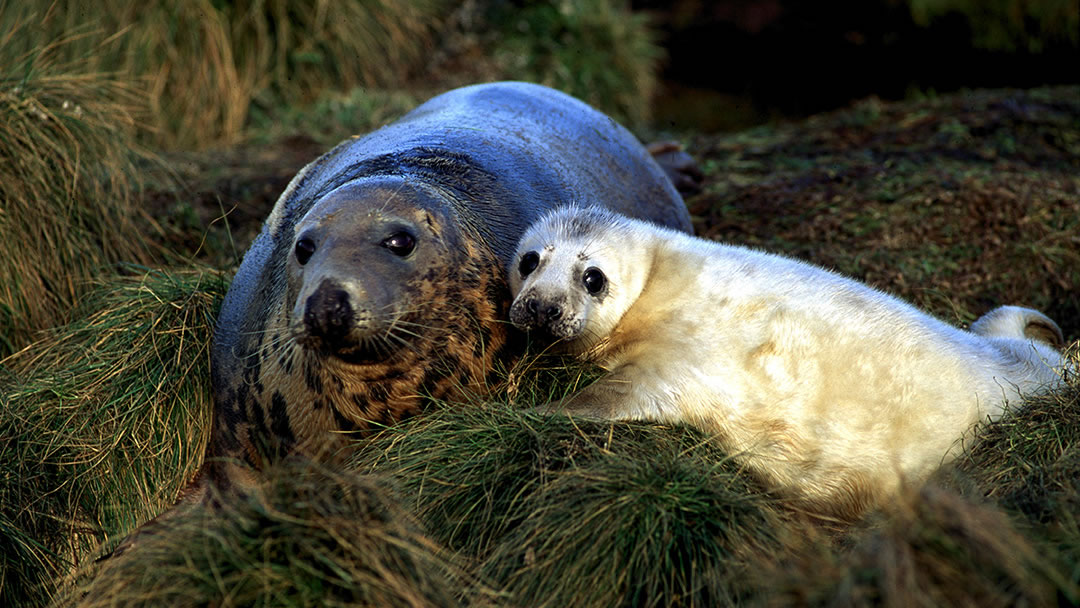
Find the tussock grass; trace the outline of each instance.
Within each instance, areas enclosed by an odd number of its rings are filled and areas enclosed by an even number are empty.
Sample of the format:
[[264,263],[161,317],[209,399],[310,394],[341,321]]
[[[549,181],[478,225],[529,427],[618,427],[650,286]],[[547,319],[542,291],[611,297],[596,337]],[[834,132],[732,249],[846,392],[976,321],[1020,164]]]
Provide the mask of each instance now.
[[253,103],[265,106],[310,102],[324,89],[347,89],[358,86],[385,87],[400,83],[421,67],[435,36],[433,25],[447,4],[444,0],[425,0],[420,2],[295,0],[221,2],[194,0],[189,2],[105,0],[89,11],[77,4],[38,0],[0,5],[0,22],[34,18],[36,27],[24,32],[21,43],[32,49],[75,32],[83,32],[77,43],[65,46],[59,53],[63,62],[80,56],[88,64],[86,71],[120,73],[147,94],[156,145],[202,147],[237,139],[244,129]]
[[[648,433],[648,441],[613,445],[615,451],[606,457],[569,470],[552,479],[522,507],[527,516],[521,525],[502,538],[482,568],[486,577],[529,605],[566,606],[578,605],[689,606],[732,606],[749,593],[745,581],[756,554],[778,551],[785,530],[769,502],[719,454],[704,455],[705,446],[678,451],[680,434]],[[595,429],[594,436],[598,440],[604,429]]]
[[[0,19],[0,100],[0,242],[0,359],[27,344],[36,331],[62,323],[84,290],[84,279],[110,271],[109,265],[119,261],[148,262],[150,249],[135,226],[134,192],[140,185],[138,160],[147,158],[131,144],[140,105],[139,94],[115,75],[96,71],[86,58],[64,62],[60,57],[80,43],[78,36],[62,38],[24,50],[21,40],[37,30],[35,23]],[[0,3],[2,14],[11,10],[7,4]]]
[[43,603],[51,592],[56,576],[88,556],[105,539],[126,531],[168,505],[201,456],[209,424],[209,340],[226,283],[220,274],[210,271],[186,271],[173,273],[152,272],[102,281],[82,304],[74,322],[2,363],[0,427],[0,555],[4,576],[0,583],[0,605],[34,605]]
[[318,141],[327,149],[351,135],[370,132],[391,122],[417,106],[424,100],[420,97],[407,91],[356,88],[346,92],[326,90],[309,104],[302,106],[290,106],[283,108],[253,108],[251,120],[251,141],[270,144],[282,137],[301,133]]
[[0,3],[0,28],[25,21],[34,23],[10,43],[13,53],[24,53],[78,33],[72,42],[54,50],[61,64],[78,59],[85,65],[81,73],[114,73],[144,94],[149,129],[140,132],[144,140],[165,148],[204,148],[237,141],[251,128],[273,121],[285,108],[305,106],[331,95],[362,89],[367,94],[392,96],[403,88],[441,90],[477,81],[497,79],[521,79],[550,85],[582,98],[621,119],[639,125],[647,119],[662,53],[643,14],[634,14],[626,4],[599,0],[580,2],[530,2],[520,6],[491,0],[465,4],[448,0],[331,2],[327,0],[241,0],[236,2],[151,0],[135,4],[122,0],[104,0],[91,12],[75,4],[41,0]]
[[[365,439],[346,471],[328,472],[292,464],[271,473],[265,492],[212,513],[182,512],[170,532],[150,537],[100,571],[90,566],[61,600],[65,603],[315,604],[680,605],[1066,605],[1080,601],[1079,477],[1080,392],[1077,380],[1047,398],[1034,398],[1011,415],[979,432],[955,468],[854,527],[804,521],[757,487],[714,445],[693,430],[649,424],[597,424],[520,411],[577,390],[596,373],[542,356],[512,368],[491,403],[433,404],[430,413]],[[192,471],[208,429],[207,344],[224,284],[215,273],[152,274],[108,280],[72,315],[77,321],[0,365],[0,517],[0,604],[35,605],[50,601],[57,578],[163,507]],[[966,96],[962,124],[994,118],[1022,152],[993,169],[1014,182],[1022,172],[1024,197],[989,196],[998,185],[957,180],[971,191],[957,198],[930,198],[931,186],[953,189],[943,172],[932,183],[921,181],[940,159],[957,157],[951,143],[934,138],[961,131],[937,115],[916,124],[931,134],[888,127],[895,139],[867,138],[885,158],[927,141],[926,162],[894,171],[927,188],[925,201],[963,202],[955,205],[918,204],[941,222],[939,231],[913,233],[909,259],[961,261],[964,250],[931,250],[948,233],[971,242],[972,226],[987,225],[995,239],[1011,225],[1051,226],[1050,240],[1024,232],[1020,244],[1070,259],[1075,185],[1072,131],[1075,103],[1063,91],[1010,95],[1049,118],[1036,130],[992,94]],[[761,163],[775,156],[790,175],[779,180],[756,168],[731,186],[748,210],[781,208],[761,196],[814,196],[834,207],[785,207],[773,223],[745,221],[723,204],[716,207],[742,230],[759,229],[771,248],[819,249],[838,242],[835,260],[874,255],[891,227],[919,224],[902,213],[906,194],[873,216],[846,216],[846,210],[877,209],[872,202],[832,194],[848,182],[825,176],[803,188],[800,174],[814,163],[779,156],[785,145],[761,148],[735,141],[733,153]],[[830,149],[829,163],[863,154],[855,131],[827,131],[812,125],[806,131],[824,139],[806,150]],[[1034,293],[1024,282],[1046,270],[1067,292],[1073,267],[1065,263],[995,280],[993,293]],[[861,164],[845,175],[884,197],[903,184]],[[1066,327],[1076,301],[1053,297],[1054,290],[1033,303],[1051,302]],[[1021,201],[1050,199],[1049,217],[1032,204],[1030,219],[1015,220]],[[899,124],[887,106],[874,110],[870,123]],[[902,267],[897,276],[922,284],[914,270]],[[991,259],[979,268],[1006,268]],[[1051,166],[1052,180],[1034,170]],[[949,293],[970,293],[954,282]],[[986,208],[972,219],[962,214]]]
[[[1043,540],[1049,551],[1056,554],[1070,585],[1067,596],[1074,603],[1080,603],[1080,375],[1069,375],[1067,387],[1061,391],[1028,399],[1018,411],[981,431],[976,444],[960,461],[959,468],[978,481],[988,495],[1023,521],[1035,537]],[[1080,342],[1075,342],[1068,351],[1075,365],[1080,368]]]
[[469,597],[469,605],[478,605],[483,599],[445,552],[423,535],[413,518],[400,505],[388,484],[374,477],[332,471],[302,463],[288,463],[268,472],[262,492],[246,499],[226,501],[221,511],[189,510],[167,534],[150,536],[121,556],[107,561],[98,574],[68,596],[66,603],[85,607],[161,605],[176,606],[457,606]]
[[746,571],[754,553],[777,551],[786,538],[780,509],[718,447],[693,429],[641,424],[588,422],[521,411],[525,405],[542,403],[595,378],[595,370],[544,364],[543,358],[522,363],[509,376],[528,379],[515,389],[517,406],[505,400],[467,406],[442,404],[423,416],[386,430],[361,445],[351,468],[397,479],[414,510],[436,540],[474,562],[482,581],[508,594],[508,605],[555,606],[620,605],[729,605],[745,593]]
[[950,606],[993,607],[1050,605],[1058,593],[1069,589],[1051,561],[1039,554],[1039,545],[1026,536],[1006,512],[976,496],[967,496],[933,484],[910,489],[857,529],[845,531],[834,540],[810,532],[815,541],[807,543],[767,571],[768,592],[763,595],[763,604],[773,606]]
[[324,89],[347,91],[357,87],[384,88],[404,83],[423,67],[435,41],[437,24],[441,23],[453,4],[447,0],[419,0],[408,2],[389,0],[371,0],[348,2],[333,2],[326,0],[280,0],[273,2],[243,0],[232,4],[225,14],[231,24],[231,42],[242,70],[259,76],[257,89],[261,92],[276,92],[288,103],[310,102]]

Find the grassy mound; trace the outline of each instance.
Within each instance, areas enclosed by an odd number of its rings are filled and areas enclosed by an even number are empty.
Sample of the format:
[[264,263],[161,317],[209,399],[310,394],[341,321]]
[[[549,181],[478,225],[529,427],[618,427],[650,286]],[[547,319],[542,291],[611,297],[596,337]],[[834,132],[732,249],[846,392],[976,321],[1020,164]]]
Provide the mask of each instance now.
[[24,50],[20,40],[35,29],[30,23],[0,20],[0,25],[9,28],[0,40],[0,201],[0,349],[0,359],[26,345],[37,331],[61,323],[84,290],[86,277],[101,276],[117,261],[144,262],[149,259],[148,247],[135,227],[134,190],[139,186],[139,155],[130,145],[141,100],[132,88],[113,75],[93,71],[85,59],[65,63],[59,57],[79,41],[65,37]]
[[434,81],[440,90],[484,80],[519,79],[545,83],[583,98],[627,121],[640,122],[648,117],[661,52],[642,15],[633,14],[627,6],[606,1],[509,3],[493,1],[457,3],[450,0],[325,2],[321,0],[291,0],[269,3],[246,0],[225,3],[203,0],[179,3],[155,0],[134,5],[123,0],[107,0],[94,11],[49,0],[0,3],[0,24],[34,22],[19,39],[8,42],[20,53],[79,32],[75,40],[56,52],[62,63],[78,58],[85,63],[84,73],[117,73],[147,96],[152,142],[158,146],[200,148],[236,141],[251,124],[274,122],[277,115],[328,97],[396,91],[410,83],[418,89],[429,89]]
[[[1064,564],[1064,573],[1072,585],[1071,602],[1080,603],[1080,378],[1073,374],[1068,388],[1055,394],[1029,399],[1017,413],[983,430],[978,443],[960,462],[960,468],[977,480],[989,496],[1011,512],[1018,514],[1027,525]],[[1080,361],[1080,342],[1072,346],[1073,360]]]
[[839,540],[820,537],[817,543],[805,545],[776,564],[766,564],[770,585],[761,602],[773,606],[807,605],[814,606],[969,606],[994,607],[1051,605],[1055,597],[1075,597],[1075,586],[1066,582],[1054,560],[1043,557],[1039,542],[1025,535],[1022,527],[1008,513],[975,495],[966,495],[931,484],[922,488],[913,488],[856,530],[845,530]]
[[[1080,599],[1075,521],[1075,462],[1080,424],[1080,382],[1074,380],[1064,391],[1036,399],[981,434],[971,454],[926,487],[916,488],[853,528],[806,521],[763,492],[706,439],[692,429],[637,423],[591,423],[535,415],[505,403],[439,405],[427,415],[389,429],[362,444],[347,473],[300,470],[291,465],[272,473],[264,494],[210,515],[192,513],[169,533],[139,546],[79,589],[84,604],[154,602],[311,605],[325,599],[333,605],[452,605],[456,603],[514,606],[935,605],[984,606],[1043,605]],[[1057,505],[1052,516],[1036,517],[1002,496],[1019,458],[1027,463],[1024,474],[1063,494],[1041,505]]]
[[[1076,480],[1080,474],[1080,381],[1046,398],[1033,398],[1011,416],[980,431],[968,454],[939,479],[854,527],[807,522],[758,488],[714,446],[693,430],[646,424],[586,424],[519,411],[577,389],[591,374],[545,358],[508,370],[497,402],[436,405],[428,415],[386,430],[362,444],[346,473],[284,468],[259,496],[228,505],[221,514],[185,512],[175,531],[135,546],[133,562],[108,562],[101,572],[88,569],[64,602],[95,604],[122,602],[339,604],[650,605],[1002,605],[1080,602],[1080,538]],[[1079,111],[1073,88],[1019,92],[993,92],[891,105],[870,102],[797,125],[697,140],[692,148],[712,178],[704,194],[690,201],[702,233],[806,257],[889,288],[948,318],[969,320],[990,305],[1011,301],[1043,308],[1077,336],[1075,242]],[[35,605],[50,601],[57,577],[95,556],[98,547],[160,510],[192,471],[207,429],[207,343],[224,284],[216,273],[151,274],[110,280],[73,314],[76,322],[2,365],[0,424],[0,474],[0,604]],[[169,573],[159,582],[142,577],[146,571]]]
[[293,463],[269,472],[262,494],[226,504],[220,512],[192,510],[175,522],[168,535],[151,536],[119,557],[108,560],[97,575],[64,602],[84,607],[161,605],[176,606],[458,606],[468,596],[472,606],[483,597],[471,595],[466,578],[445,553],[424,536],[385,483],[373,478]]
[[0,21],[33,20],[36,25],[18,41],[29,49],[80,31],[80,39],[60,50],[61,59],[84,58],[87,73],[110,72],[122,74],[147,93],[155,143],[171,146],[203,146],[237,139],[246,124],[252,104],[301,103],[312,100],[321,90],[396,85],[422,66],[434,36],[433,26],[448,3],[438,0],[403,3],[380,0],[360,2],[326,2],[307,0],[268,3],[245,1],[224,3],[201,0],[179,3],[156,0],[135,4],[120,0],[108,0],[90,12],[76,5],[38,0],[2,5]]
[[966,452],[925,487],[913,489],[854,530],[845,530],[834,541],[809,544],[781,562],[771,575],[775,592],[766,603],[774,605],[1002,606],[1076,605],[1080,600],[1080,507],[1077,481],[1080,477],[1080,378],[1073,374],[1066,387],[1054,393],[1032,397],[1002,420],[979,429]]
[[[709,440],[691,429],[639,424],[585,422],[528,413],[503,402],[467,406],[444,404],[424,416],[392,428],[361,444],[352,468],[397,479],[412,508],[435,539],[477,565],[477,576],[506,595],[508,605],[564,606],[613,605],[730,605],[747,593],[747,574],[755,554],[776,552],[788,540],[780,509]],[[554,385],[542,381],[520,390],[519,403],[540,404],[550,398],[544,388],[561,392],[574,383],[556,380]],[[549,368],[551,379],[576,370]]]
[[157,272],[114,279],[100,285],[84,302],[74,322],[4,362],[0,390],[4,403],[0,421],[0,509],[0,557],[5,575],[0,583],[0,605],[36,605],[47,599],[58,575],[89,556],[103,540],[127,530],[167,506],[201,457],[209,418],[209,340],[225,286],[221,275],[210,271],[187,271],[168,274]]

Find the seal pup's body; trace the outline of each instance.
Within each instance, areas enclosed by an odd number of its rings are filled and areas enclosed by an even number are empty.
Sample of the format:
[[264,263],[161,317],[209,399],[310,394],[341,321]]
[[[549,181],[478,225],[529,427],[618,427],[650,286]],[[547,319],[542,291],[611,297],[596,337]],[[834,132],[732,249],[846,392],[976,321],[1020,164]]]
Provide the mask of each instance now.
[[834,516],[853,516],[905,481],[917,482],[958,452],[965,432],[981,421],[999,418],[1009,403],[1059,384],[1063,359],[1057,350],[1027,335],[1062,337],[1059,327],[1039,312],[1015,307],[996,308],[969,331],[959,330],[873,288],[809,264],[767,253],[708,241],[600,210],[568,207],[552,212],[525,232],[509,270],[514,301],[510,319],[522,329],[545,330],[568,351],[599,363],[609,373],[583,391],[547,408],[590,417],[688,423],[714,435],[769,485],[787,492],[815,511]]

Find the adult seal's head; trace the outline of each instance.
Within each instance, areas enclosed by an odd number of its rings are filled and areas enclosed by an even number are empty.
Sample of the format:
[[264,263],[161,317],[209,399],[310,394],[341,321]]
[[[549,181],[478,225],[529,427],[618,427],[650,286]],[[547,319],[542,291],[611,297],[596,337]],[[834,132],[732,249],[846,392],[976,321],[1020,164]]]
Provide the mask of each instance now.
[[386,425],[418,412],[426,398],[451,399],[492,386],[495,362],[514,358],[518,342],[508,321],[510,296],[504,273],[521,233],[545,211],[572,203],[588,203],[685,231],[692,229],[685,206],[668,175],[688,174],[685,165],[662,168],[629,132],[588,105],[549,88],[523,83],[495,83],[454,90],[434,98],[396,122],[363,137],[347,140],[303,169],[282,194],[236,274],[222,308],[212,350],[214,422],[201,479],[245,483],[268,462],[297,452],[310,456],[339,456],[350,434]]
[[[345,184],[325,196],[296,224],[291,255],[287,268],[290,339],[328,361],[336,359],[340,364],[367,365],[393,361],[411,348],[431,327],[429,308],[437,308],[441,290],[434,285],[449,280],[446,270],[466,264],[460,233],[444,202],[422,185],[387,179]],[[358,199],[365,197],[383,201],[378,205],[356,205]]]

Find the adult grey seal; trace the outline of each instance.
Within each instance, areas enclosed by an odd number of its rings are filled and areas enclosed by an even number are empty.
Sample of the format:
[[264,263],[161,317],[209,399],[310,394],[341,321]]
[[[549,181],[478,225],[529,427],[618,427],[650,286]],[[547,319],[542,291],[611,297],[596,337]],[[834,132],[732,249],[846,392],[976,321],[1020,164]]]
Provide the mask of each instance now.
[[451,399],[469,390],[484,391],[496,361],[512,358],[516,346],[507,319],[510,297],[504,272],[524,229],[548,210],[582,200],[683,232],[692,230],[686,207],[665,171],[627,130],[589,105],[549,88],[518,81],[468,86],[435,97],[397,121],[367,135],[345,141],[301,170],[284,191],[238,269],[222,307],[212,349],[213,426],[200,479],[223,485],[250,483],[254,470],[292,453],[327,456],[342,446],[348,434],[391,423],[421,411],[424,398]]

